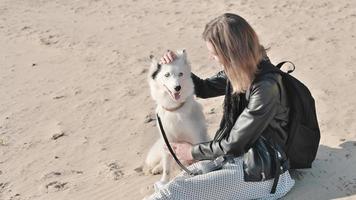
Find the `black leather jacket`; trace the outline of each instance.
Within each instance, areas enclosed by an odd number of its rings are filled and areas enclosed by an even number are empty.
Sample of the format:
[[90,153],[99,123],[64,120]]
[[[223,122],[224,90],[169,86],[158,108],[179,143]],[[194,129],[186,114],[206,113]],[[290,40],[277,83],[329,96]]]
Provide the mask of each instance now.
[[[216,141],[213,140],[208,142],[193,145],[192,152],[194,160],[200,160],[213,159],[221,155],[230,154],[237,156],[241,156],[251,148],[259,136],[262,135],[266,138],[272,139],[280,144],[285,144],[287,137],[286,127],[288,122],[289,114],[289,108],[285,89],[282,83],[281,75],[276,73],[267,73],[259,77],[258,81],[253,82],[249,90],[245,93],[245,97],[248,103],[247,106],[238,117],[230,133],[223,139]],[[225,89],[227,85],[227,77],[223,70],[208,79],[201,79],[192,73],[192,77],[195,87],[196,96],[202,98],[210,98],[225,95]],[[260,71],[263,71],[267,65],[271,65],[270,61],[262,61],[259,65]]]

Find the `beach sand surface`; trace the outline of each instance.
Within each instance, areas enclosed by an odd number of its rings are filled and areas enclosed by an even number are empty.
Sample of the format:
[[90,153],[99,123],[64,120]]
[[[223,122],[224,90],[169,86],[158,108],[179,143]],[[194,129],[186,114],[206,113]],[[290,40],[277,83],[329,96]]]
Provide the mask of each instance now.
[[[273,63],[289,60],[296,64],[296,71],[292,74],[307,85],[315,98],[321,134],[320,147],[312,169],[292,172],[297,184],[284,199],[356,199],[356,80],[356,0],[297,0],[223,1],[201,0],[192,1],[160,0],[145,1],[141,0],[51,0],[0,0],[0,200],[132,200],[141,199],[151,191],[150,187],[161,175],[147,176],[140,169],[150,147],[159,136],[155,121],[147,122],[147,118],[152,117],[156,106],[150,95],[147,79],[149,64],[149,55],[161,56],[166,49],[186,49],[192,65],[192,71],[202,78],[208,77],[220,70],[219,66],[208,58],[208,53],[201,35],[206,23],[225,12],[237,13],[246,19],[256,31],[263,45],[270,48],[268,54]],[[210,135],[215,133],[221,118],[223,97],[209,99],[197,99],[204,107]]]

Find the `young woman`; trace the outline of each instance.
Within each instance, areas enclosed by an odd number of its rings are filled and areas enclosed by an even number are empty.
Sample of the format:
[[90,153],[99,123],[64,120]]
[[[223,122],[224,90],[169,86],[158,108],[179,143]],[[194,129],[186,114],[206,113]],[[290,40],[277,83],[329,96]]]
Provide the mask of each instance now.
[[[192,73],[196,96],[202,98],[207,98],[225,95],[224,106],[224,112],[220,127],[212,141],[198,144],[178,143],[171,144],[179,159],[189,161],[198,161],[187,168],[192,169],[200,169],[206,165],[212,160],[225,155],[229,155],[229,161],[223,163],[220,169],[196,176],[190,176],[185,173],[181,173],[166,185],[151,195],[148,199],[170,199],[185,200],[204,199],[208,200],[217,199],[277,199],[283,197],[295,184],[288,171],[288,162],[283,147],[287,138],[287,129],[289,108],[285,89],[282,82],[281,77],[278,73],[262,73],[268,68],[273,67],[265,53],[264,48],[260,45],[257,35],[250,25],[241,17],[235,14],[225,13],[207,24],[203,33],[203,37],[211,57],[221,65],[223,70],[219,72],[213,77],[203,80]],[[168,50],[161,59],[161,63],[165,64],[173,61],[177,55]]]

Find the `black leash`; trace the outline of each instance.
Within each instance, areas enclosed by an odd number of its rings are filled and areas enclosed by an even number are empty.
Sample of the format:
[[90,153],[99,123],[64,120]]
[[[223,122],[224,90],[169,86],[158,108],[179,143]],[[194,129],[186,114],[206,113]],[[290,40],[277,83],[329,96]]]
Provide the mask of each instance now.
[[163,128],[162,123],[160,118],[157,113],[156,115],[158,120],[160,130],[166,144],[171,154],[180,167],[186,172],[190,175],[192,176],[200,174],[199,172],[195,172],[195,173],[186,168],[179,160],[176,156],[171,146],[170,145],[165,132]]

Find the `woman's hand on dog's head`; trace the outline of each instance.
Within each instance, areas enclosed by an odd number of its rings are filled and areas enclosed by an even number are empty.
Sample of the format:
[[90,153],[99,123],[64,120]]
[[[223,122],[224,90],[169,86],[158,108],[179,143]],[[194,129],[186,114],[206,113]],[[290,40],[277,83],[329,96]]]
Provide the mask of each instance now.
[[169,50],[167,50],[164,54],[162,58],[160,60],[160,64],[168,64],[175,60],[177,56],[173,51]]

